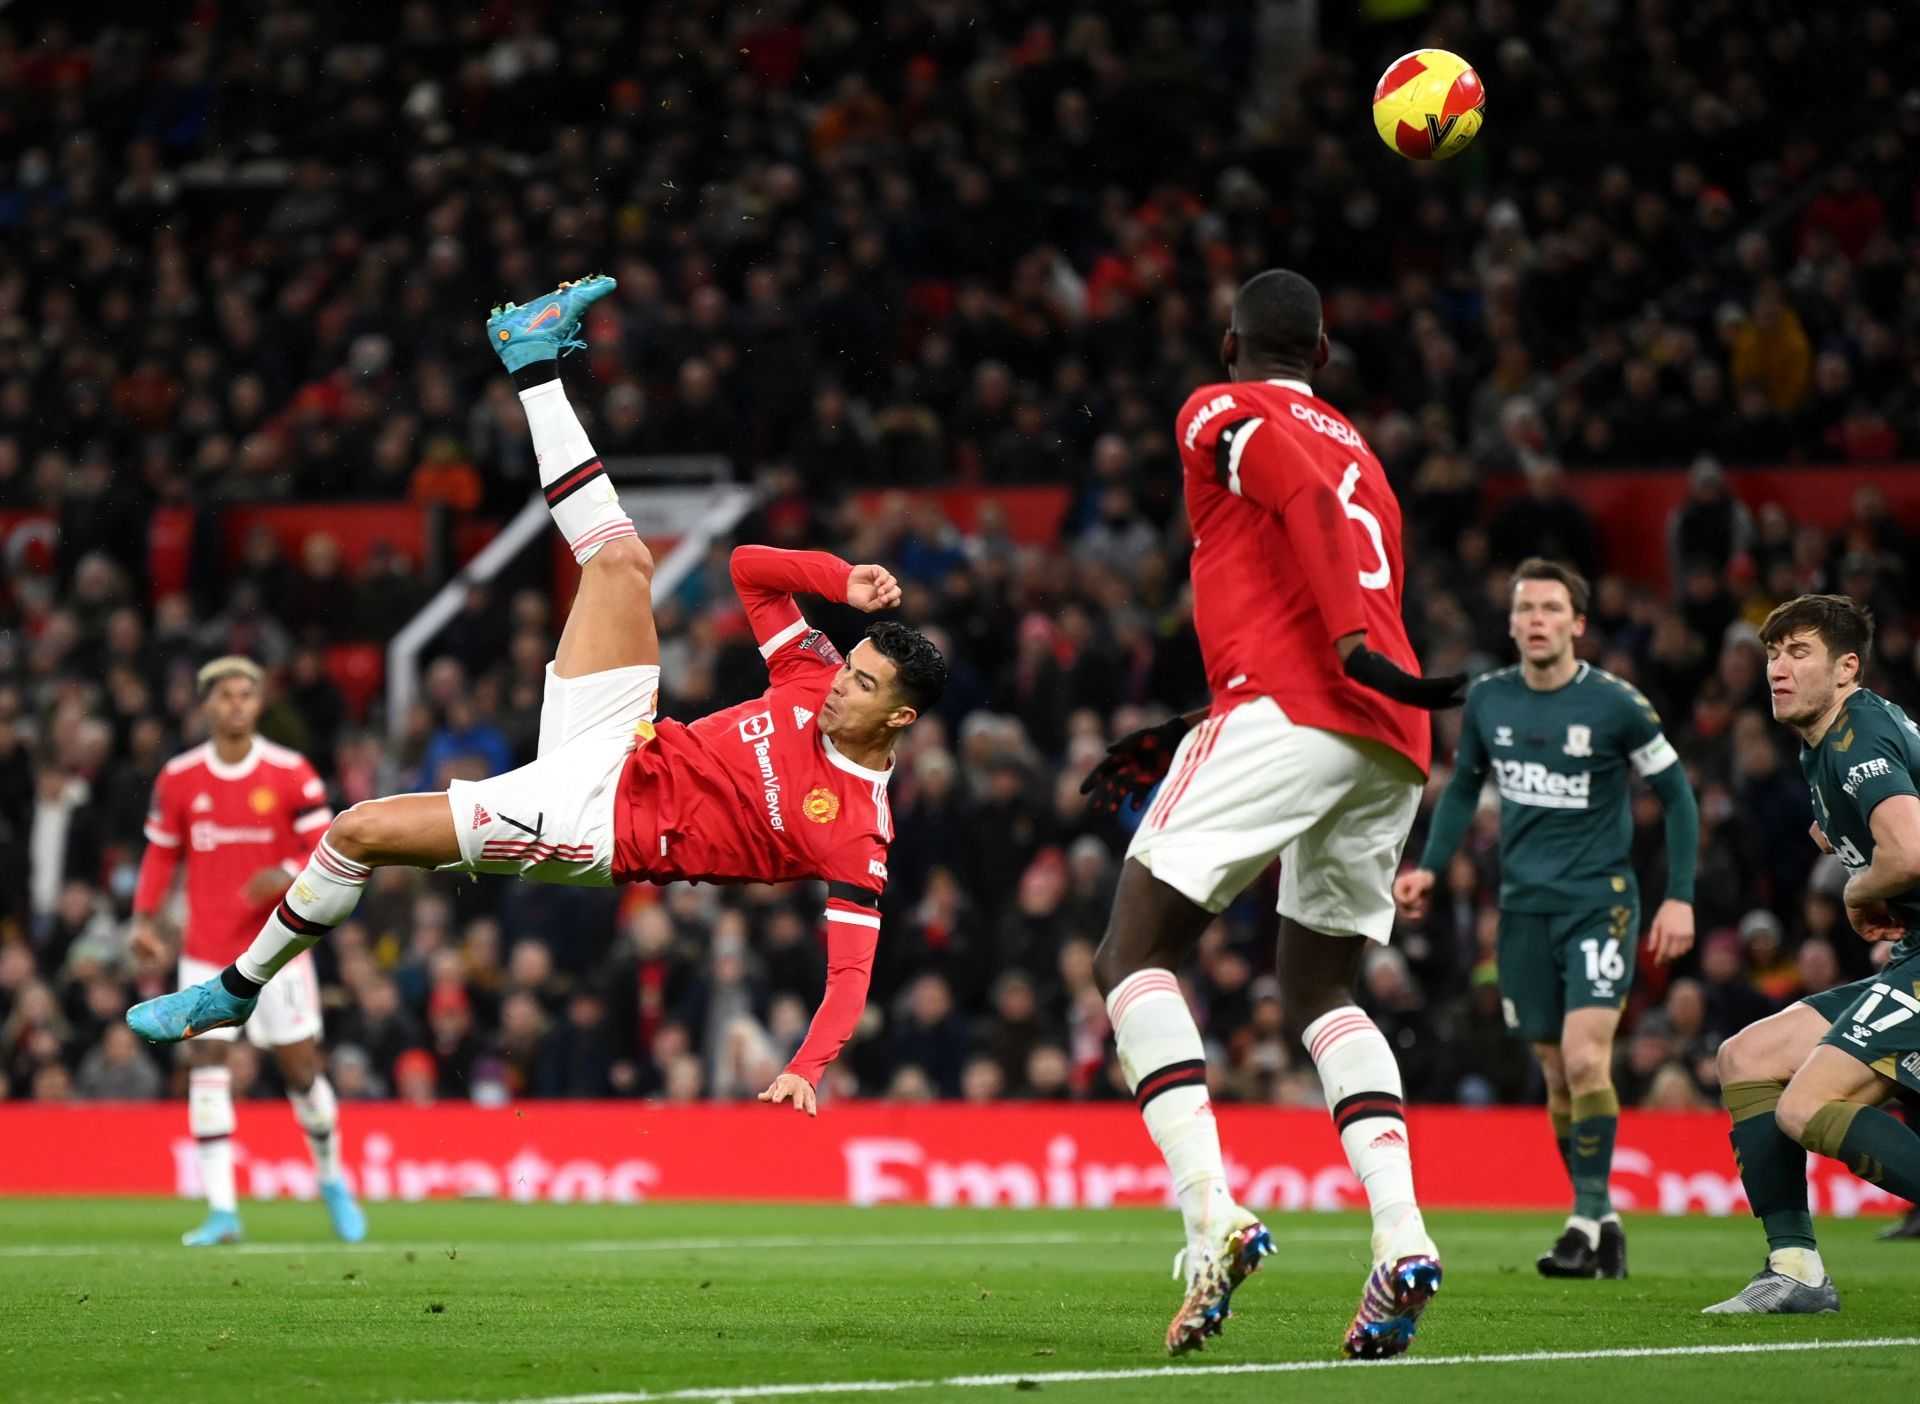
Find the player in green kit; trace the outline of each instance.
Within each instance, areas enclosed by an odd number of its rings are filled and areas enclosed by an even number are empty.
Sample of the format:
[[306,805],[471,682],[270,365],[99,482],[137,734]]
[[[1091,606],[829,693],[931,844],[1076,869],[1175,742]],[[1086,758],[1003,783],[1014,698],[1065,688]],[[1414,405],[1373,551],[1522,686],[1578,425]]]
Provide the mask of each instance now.
[[1910,1201],[1920,1200],[1920,1136],[1879,1106],[1897,1093],[1920,1091],[1920,732],[1904,711],[1859,685],[1874,627],[1865,609],[1845,596],[1802,596],[1775,609],[1761,627],[1773,715],[1800,735],[1802,768],[1812,793],[1814,843],[1840,857],[1850,875],[1843,895],[1850,922],[1863,940],[1893,943],[1880,973],[1803,1000],[1733,1036],[1719,1049],[1719,1065],[1735,1155],[1753,1214],[1761,1220],[1770,1246],[1767,1264],[1737,1296],[1705,1309],[1709,1313],[1801,1314],[1838,1311],[1839,1297],[1818,1255],[1809,1209],[1804,1149],[1837,1159],[1856,1175]]
[[1458,846],[1490,774],[1500,793],[1500,921],[1496,962],[1508,1031],[1532,1043],[1545,1073],[1553,1132],[1572,1183],[1573,1209],[1558,1243],[1536,1265],[1548,1277],[1627,1277],[1626,1241],[1608,1189],[1620,1105],[1611,1074],[1614,1035],[1632,982],[1640,927],[1637,885],[1629,857],[1632,834],[1629,770],[1645,779],[1663,803],[1669,862],[1668,890],[1650,929],[1651,952],[1662,963],[1687,952],[1695,937],[1692,904],[1699,815],[1685,772],[1650,703],[1634,687],[1576,658],[1573,642],[1585,633],[1588,582],[1567,566],[1534,557],[1516,569],[1509,628],[1522,662],[1479,679],[1468,694],[1452,779],[1439,802],[1419,866],[1396,879],[1395,898],[1402,916],[1417,920],[1427,909],[1437,876]]

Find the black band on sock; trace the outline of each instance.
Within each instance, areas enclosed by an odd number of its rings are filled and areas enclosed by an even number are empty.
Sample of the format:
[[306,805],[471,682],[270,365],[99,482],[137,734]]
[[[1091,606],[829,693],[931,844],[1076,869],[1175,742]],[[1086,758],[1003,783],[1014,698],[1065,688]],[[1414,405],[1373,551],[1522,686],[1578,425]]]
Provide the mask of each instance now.
[[513,383],[517,391],[524,391],[560,379],[557,357],[549,359],[536,360],[510,372]]
[[275,917],[297,935],[321,937],[333,929],[331,925],[320,923],[301,916],[293,911],[287,902],[283,899],[276,909]]
[[1180,1087],[1197,1086],[1205,1089],[1207,1068],[1204,1058],[1179,1062],[1162,1067],[1142,1078],[1138,1084],[1135,1093],[1137,1107],[1142,1111],[1155,1098],[1163,1093]]
[[229,1140],[232,1133],[220,1133],[204,1135],[195,1134],[194,1139],[199,1145],[210,1145]]
[[1402,1098],[1393,1094],[1382,1092],[1361,1092],[1344,1098],[1335,1105],[1332,1111],[1337,1130],[1343,1130],[1352,1122],[1373,1117],[1384,1117],[1405,1122]]
[[239,999],[252,999],[258,996],[263,986],[249,979],[240,973],[234,965],[228,965],[220,974],[221,983],[228,993]]
[[550,508],[556,506],[604,472],[601,460],[595,457],[578,466],[543,489]]

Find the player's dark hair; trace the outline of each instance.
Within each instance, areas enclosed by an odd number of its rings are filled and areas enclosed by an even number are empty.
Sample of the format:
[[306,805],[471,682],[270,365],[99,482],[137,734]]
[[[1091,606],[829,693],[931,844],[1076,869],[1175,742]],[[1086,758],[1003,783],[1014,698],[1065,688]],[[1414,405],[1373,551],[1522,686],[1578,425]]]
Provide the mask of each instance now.
[[1540,557],[1533,557],[1520,562],[1514,573],[1515,584],[1525,581],[1548,581],[1560,583],[1568,590],[1574,614],[1579,617],[1587,613],[1591,595],[1589,583],[1579,572],[1562,563]]
[[1293,271],[1276,269],[1257,274],[1240,286],[1234,298],[1232,328],[1238,338],[1240,360],[1256,364],[1307,370],[1315,366],[1322,327],[1322,305],[1319,292],[1310,280]]
[[1779,605],[1765,619],[1758,631],[1762,644],[1772,647],[1802,633],[1815,633],[1835,659],[1847,653],[1856,654],[1865,666],[1875,629],[1871,613],[1856,601],[1844,595],[1804,595]]
[[894,664],[895,685],[905,703],[922,715],[938,703],[944,693],[947,681],[947,667],[945,659],[933,643],[917,630],[896,621],[885,620],[870,625],[866,636],[881,655]]

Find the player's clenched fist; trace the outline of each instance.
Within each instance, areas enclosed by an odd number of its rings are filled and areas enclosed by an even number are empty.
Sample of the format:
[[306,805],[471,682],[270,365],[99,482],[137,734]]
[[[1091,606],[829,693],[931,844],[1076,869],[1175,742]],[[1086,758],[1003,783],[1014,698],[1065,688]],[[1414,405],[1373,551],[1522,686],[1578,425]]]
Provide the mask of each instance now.
[[1394,883],[1393,893],[1397,909],[1402,917],[1409,920],[1418,920],[1426,914],[1436,879],[1436,873],[1425,869],[1415,869],[1398,875]]
[[758,1096],[758,1101],[775,1104],[790,1100],[795,1110],[804,1112],[811,1117],[817,1115],[815,1089],[805,1078],[793,1073],[783,1073],[776,1077],[770,1086]]
[[901,590],[895,577],[883,567],[872,564],[855,565],[848,578],[847,602],[854,607],[870,613],[898,606],[901,600]]

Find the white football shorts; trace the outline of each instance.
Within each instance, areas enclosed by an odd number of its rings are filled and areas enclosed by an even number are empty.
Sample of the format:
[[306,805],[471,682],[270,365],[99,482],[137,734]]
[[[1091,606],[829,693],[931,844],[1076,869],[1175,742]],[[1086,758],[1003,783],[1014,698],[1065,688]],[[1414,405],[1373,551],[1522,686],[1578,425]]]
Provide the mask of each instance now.
[[1127,855],[1209,912],[1222,911],[1276,856],[1283,862],[1277,909],[1281,915],[1322,933],[1389,941],[1394,915],[1391,887],[1423,788],[1414,763],[1380,743],[1292,723],[1273,699],[1259,696],[1190,730],[1176,751],[1170,771],[1131,842]]
[[482,781],[453,780],[447,792],[463,860],[447,869],[524,877],[545,883],[603,887],[611,885],[614,836],[614,807],[623,766],[635,743],[636,731],[656,715],[660,669],[655,665],[610,669],[576,678],[559,678],[550,662],[546,669],[537,758],[525,766]]
[[[235,1041],[243,1031],[250,1043],[264,1050],[321,1038],[323,1027],[320,988],[311,951],[304,951],[286,964],[263,988],[255,1010],[244,1026],[213,1028],[195,1036],[199,1039]],[[177,963],[180,989],[217,977],[223,966],[182,955]]]

